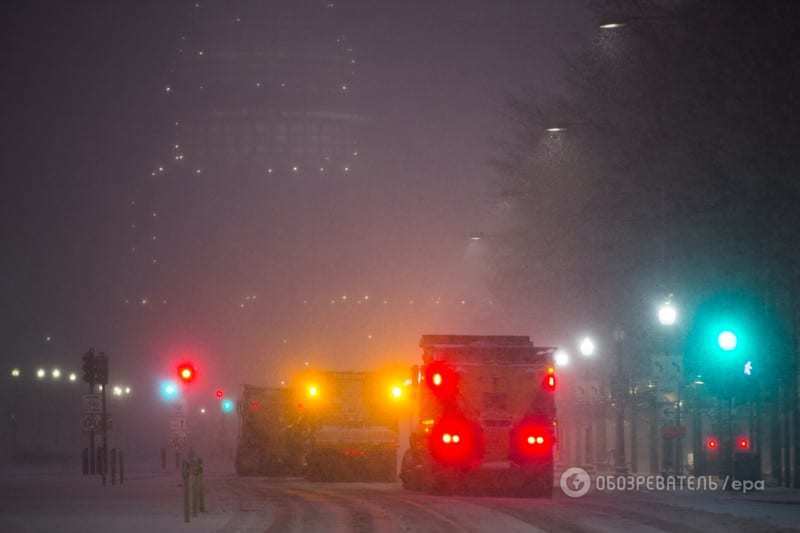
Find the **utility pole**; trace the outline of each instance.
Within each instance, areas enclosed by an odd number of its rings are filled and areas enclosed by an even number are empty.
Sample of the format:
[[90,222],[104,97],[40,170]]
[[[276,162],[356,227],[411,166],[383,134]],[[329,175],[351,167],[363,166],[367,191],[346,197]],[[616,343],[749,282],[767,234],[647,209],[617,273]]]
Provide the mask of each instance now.
[[[95,354],[93,347],[82,356],[83,363],[82,367],[83,373],[83,379],[88,385],[88,395],[94,394],[96,377]],[[89,432],[89,474],[96,474],[95,430],[93,425]]]

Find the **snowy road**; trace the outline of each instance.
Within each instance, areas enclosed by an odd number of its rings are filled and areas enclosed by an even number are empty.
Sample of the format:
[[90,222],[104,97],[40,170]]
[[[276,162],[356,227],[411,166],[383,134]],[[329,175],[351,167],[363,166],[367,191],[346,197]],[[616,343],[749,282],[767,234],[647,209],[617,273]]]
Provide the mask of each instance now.
[[745,496],[720,493],[594,493],[572,500],[557,491],[552,500],[427,495],[404,491],[399,485],[368,483],[337,484],[313,483],[297,479],[238,478],[230,475],[208,476],[208,511],[186,525],[182,520],[179,482],[175,476],[151,475],[131,478],[123,487],[101,487],[96,478],[56,476],[35,476],[0,479],[0,532],[115,532],[144,531],[148,533],[171,532],[359,532],[511,532],[532,531],[605,532],[672,531],[703,533],[737,531],[800,531],[800,498],[797,493],[769,491]]
[[759,501],[725,494],[591,494],[579,499],[571,499],[559,493],[551,500],[502,498],[433,496],[408,492],[393,484],[325,484],[300,481],[228,478],[225,482],[238,507],[222,531],[324,531],[385,532],[420,531],[441,532],[464,531],[476,532],[561,531],[580,532],[627,531],[671,531],[707,533],[715,531],[798,531],[793,527],[800,527],[800,504]]

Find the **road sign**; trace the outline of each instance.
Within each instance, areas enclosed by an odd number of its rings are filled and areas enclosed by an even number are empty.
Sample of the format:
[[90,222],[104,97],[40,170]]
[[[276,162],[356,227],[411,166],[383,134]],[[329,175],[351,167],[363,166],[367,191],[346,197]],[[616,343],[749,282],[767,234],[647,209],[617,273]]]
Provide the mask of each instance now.
[[84,394],[82,400],[82,412],[85,414],[100,414],[102,411],[102,402],[100,394]]

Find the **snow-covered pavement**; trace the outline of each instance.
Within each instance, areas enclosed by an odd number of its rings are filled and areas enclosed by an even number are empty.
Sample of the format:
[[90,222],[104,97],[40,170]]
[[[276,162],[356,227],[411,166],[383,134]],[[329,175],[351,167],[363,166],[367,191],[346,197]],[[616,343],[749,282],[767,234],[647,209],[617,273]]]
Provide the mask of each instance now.
[[764,492],[744,496],[725,493],[657,493],[635,492],[610,494],[593,492],[575,500],[562,495],[558,489],[552,500],[427,495],[405,491],[396,484],[362,483],[313,483],[297,479],[239,478],[229,475],[210,475],[207,479],[209,511],[186,525],[182,522],[181,489],[174,475],[142,475],[128,480],[124,486],[101,487],[97,478],[34,475],[0,478],[0,532],[114,532],[143,531],[149,533],[181,531],[260,532],[306,531],[335,532],[471,531],[504,532],[540,531],[601,532],[675,531],[703,533],[737,531],[800,531],[800,499],[792,492]]

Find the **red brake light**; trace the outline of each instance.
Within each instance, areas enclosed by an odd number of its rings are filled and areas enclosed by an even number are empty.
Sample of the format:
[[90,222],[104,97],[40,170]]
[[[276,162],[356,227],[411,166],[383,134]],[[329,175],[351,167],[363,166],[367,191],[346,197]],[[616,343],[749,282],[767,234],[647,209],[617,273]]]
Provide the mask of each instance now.
[[552,423],[548,424],[547,419],[542,417],[528,417],[520,422],[512,431],[510,437],[510,458],[519,463],[523,463],[546,456],[552,452],[554,439]]
[[548,367],[546,376],[544,382],[544,388],[549,391],[555,391],[556,387],[556,382],[555,371],[553,367]]
[[482,458],[482,442],[480,427],[460,415],[445,415],[433,425],[429,438],[429,447],[431,454],[436,461],[444,464],[469,466]]
[[453,398],[457,395],[458,389],[459,375],[450,365],[442,361],[434,361],[425,366],[425,381],[434,395],[443,400],[449,400]]

